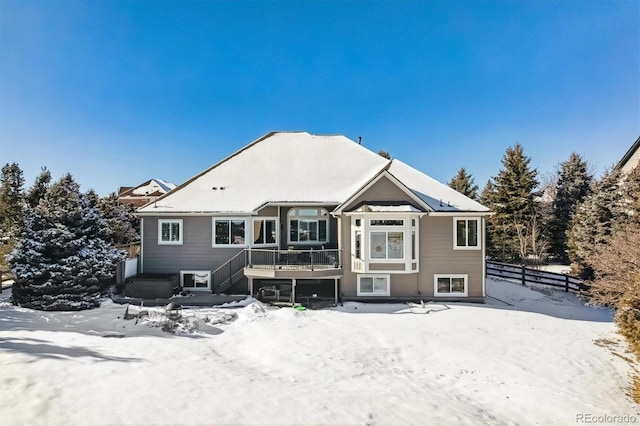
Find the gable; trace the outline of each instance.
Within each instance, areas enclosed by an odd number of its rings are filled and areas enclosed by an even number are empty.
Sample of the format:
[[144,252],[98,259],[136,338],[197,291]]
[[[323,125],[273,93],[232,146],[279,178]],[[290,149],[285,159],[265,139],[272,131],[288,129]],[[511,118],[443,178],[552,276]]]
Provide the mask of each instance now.
[[416,201],[388,177],[383,175],[376,181],[375,181],[353,200],[348,202],[341,210],[350,211],[357,209],[364,204],[401,205],[411,205],[418,208]]

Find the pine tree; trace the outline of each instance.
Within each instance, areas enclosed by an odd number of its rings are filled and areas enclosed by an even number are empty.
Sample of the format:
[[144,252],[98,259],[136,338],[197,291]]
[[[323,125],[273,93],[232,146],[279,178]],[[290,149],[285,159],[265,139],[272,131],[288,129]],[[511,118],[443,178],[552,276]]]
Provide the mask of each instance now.
[[23,173],[17,163],[7,164],[2,169],[2,173],[0,177],[0,228],[5,236],[11,237],[15,235],[19,232],[22,223],[24,196],[23,190],[24,182]]
[[109,241],[115,245],[127,245],[140,240],[140,220],[134,214],[136,208],[131,204],[124,204],[119,201],[116,194],[112,192],[109,196],[99,199],[98,206],[102,215],[106,222],[108,230]]
[[552,202],[552,213],[548,227],[548,233],[550,241],[550,252],[558,259],[563,262],[568,260],[568,245],[567,247],[568,234],[571,218],[575,211],[576,207],[590,192],[591,184],[593,177],[588,170],[588,164],[577,153],[572,153],[567,161],[561,163],[557,178],[555,199]]
[[26,196],[26,200],[29,206],[33,208],[37,206],[40,201],[45,195],[49,189],[52,177],[50,171],[46,167],[42,167],[41,172],[36,178],[35,182],[28,192]]
[[25,225],[17,245],[8,258],[15,280],[13,287],[12,300],[14,304],[35,309],[48,310],[80,310],[99,306],[101,295],[114,278],[116,262],[125,258],[124,253],[116,249],[106,241],[108,237],[105,221],[101,218],[99,210],[85,194],[80,193],[78,185],[69,174],[53,184],[36,208],[26,207]]
[[486,188],[483,192],[484,203],[496,213],[489,219],[487,229],[488,238],[491,243],[488,247],[489,256],[505,261],[511,261],[522,260],[521,245],[519,238],[519,230],[530,226],[535,214],[535,198],[537,194],[534,190],[538,184],[536,170],[529,168],[530,158],[525,156],[521,145],[517,144],[507,149],[502,160],[503,167],[491,183],[491,188]]
[[379,150],[378,155],[379,155],[386,159],[391,160],[391,157],[389,152],[385,150]]
[[478,200],[478,187],[475,183],[472,175],[468,174],[465,168],[461,167],[458,171],[456,175],[451,180],[448,185],[455,190],[470,198],[474,200]]
[[605,174],[599,181],[592,184],[591,194],[585,197],[582,202],[578,204],[572,217],[567,242],[569,258],[577,271],[587,271],[585,275],[589,275],[590,264],[589,260],[600,246],[608,243],[614,233],[628,221],[628,200],[626,194],[626,184],[618,169],[613,169]]

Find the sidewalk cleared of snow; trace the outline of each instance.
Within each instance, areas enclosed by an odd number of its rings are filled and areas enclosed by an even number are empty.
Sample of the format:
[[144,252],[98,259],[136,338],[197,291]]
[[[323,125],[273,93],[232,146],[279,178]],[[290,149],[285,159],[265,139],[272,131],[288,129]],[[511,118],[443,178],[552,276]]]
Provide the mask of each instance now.
[[350,303],[331,309],[315,311],[270,307],[259,302],[243,303],[240,307],[183,309],[193,332],[176,335],[163,332],[157,324],[162,320],[161,310],[136,320],[123,318],[125,307],[108,302],[97,310],[67,313],[34,311],[15,307],[0,301],[0,381],[4,393],[0,399],[0,424],[192,424],[197,423],[310,424],[575,424],[580,414],[638,416],[638,408],[626,394],[634,367],[622,358],[629,356],[611,321],[611,311],[584,306],[573,294],[535,291],[509,282],[489,281],[487,305],[446,303],[404,304],[374,304]]

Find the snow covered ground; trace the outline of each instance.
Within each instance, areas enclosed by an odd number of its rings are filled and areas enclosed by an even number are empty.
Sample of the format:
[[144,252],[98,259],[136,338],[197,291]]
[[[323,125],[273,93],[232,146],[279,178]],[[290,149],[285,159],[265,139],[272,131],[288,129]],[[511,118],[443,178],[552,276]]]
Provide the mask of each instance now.
[[7,303],[5,290],[0,301],[0,424],[180,424],[184,423],[319,424],[575,424],[579,414],[640,416],[637,407],[626,394],[634,368],[626,360],[625,345],[617,335],[608,310],[585,307],[572,294],[534,291],[509,282],[489,281],[487,305],[428,303],[424,305],[348,303],[333,309],[310,311],[268,307],[258,302],[235,308],[185,309],[181,334],[170,334],[160,329],[165,317],[161,311],[150,307],[148,317],[124,320],[125,307],[108,302],[97,310],[67,313],[39,312],[15,307]]

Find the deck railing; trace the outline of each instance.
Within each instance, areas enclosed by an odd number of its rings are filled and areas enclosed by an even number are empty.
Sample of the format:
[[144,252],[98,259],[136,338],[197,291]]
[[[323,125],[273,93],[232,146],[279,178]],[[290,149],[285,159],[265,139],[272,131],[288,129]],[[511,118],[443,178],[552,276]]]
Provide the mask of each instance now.
[[311,271],[325,269],[338,269],[342,267],[342,250],[338,249],[304,250],[253,249],[246,249],[246,267],[256,269],[275,269],[298,270],[307,270]]

